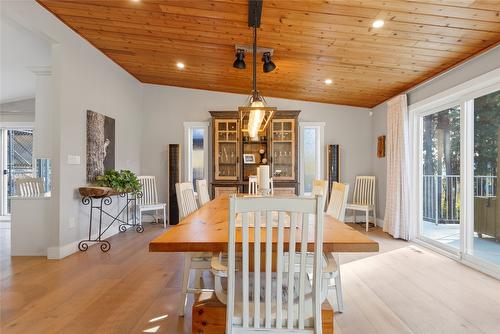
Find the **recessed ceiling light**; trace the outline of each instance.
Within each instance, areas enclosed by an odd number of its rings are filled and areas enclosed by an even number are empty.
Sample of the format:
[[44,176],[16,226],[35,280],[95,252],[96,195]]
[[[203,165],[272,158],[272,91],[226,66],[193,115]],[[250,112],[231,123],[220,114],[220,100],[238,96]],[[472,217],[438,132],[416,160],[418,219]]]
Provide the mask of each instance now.
[[328,85],[332,84],[333,80],[332,82],[332,79],[327,79],[323,82]]
[[380,28],[384,25],[384,21],[382,20],[376,20],[372,23],[372,27],[375,28]]
[[132,2],[136,2],[137,3],[141,1],[142,0],[131,0]]
[[184,69],[185,68],[185,64],[181,62],[179,62],[175,65],[180,69]]

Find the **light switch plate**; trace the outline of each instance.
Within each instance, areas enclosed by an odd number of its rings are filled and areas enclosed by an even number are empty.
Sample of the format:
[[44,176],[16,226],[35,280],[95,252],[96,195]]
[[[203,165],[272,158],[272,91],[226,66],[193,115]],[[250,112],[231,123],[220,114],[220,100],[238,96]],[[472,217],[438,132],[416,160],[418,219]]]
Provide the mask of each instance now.
[[68,155],[67,162],[70,165],[80,165],[80,156],[76,155]]

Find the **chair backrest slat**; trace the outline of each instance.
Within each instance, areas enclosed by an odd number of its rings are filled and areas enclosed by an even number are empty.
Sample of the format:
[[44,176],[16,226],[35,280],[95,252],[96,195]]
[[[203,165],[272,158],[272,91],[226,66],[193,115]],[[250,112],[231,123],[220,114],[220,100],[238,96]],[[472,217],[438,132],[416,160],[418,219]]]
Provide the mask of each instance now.
[[188,182],[182,183],[176,183],[176,192],[179,210],[179,217],[182,219],[198,209],[195,197],[192,183]]
[[249,177],[249,181],[248,194],[255,195],[257,194],[257,185],[258,181],[257,176],[252,175],[250,176]]
[[332,190],[329,204],[328,205],[326,213],[336,219],[344,222],[345,218],[345,214],[348,197],[349,189],[349,185],[335,182],[332,182]]
[[276,303],[276,328],[282,328],[282,302],[283,280],[283,270],[284,272],[283,263],[283,259],[284,251],[283,253],[284,233],[284,224],[285,216],[284,212],[279,212],[278,215],[277,248],[277,256],[276,291],[277,298]]
[[249,234],[248,225],[248,213],[243,213],[242,216],[242,267],[243,273],[242,280],[243,292],[242,290],[243,296],[242,302],[243,306],[242,308],[243,314],[243,328],[248,328],[249,324],[249,243],[248,239]]
[[[228,257],[227,328],[243,328],[247,331],[265,328],[269,330],[282,328],[284,323],[288,330],[304,330],[307,313],[306,296],[308,292],[307,264],[308,242],[313,242],[315,246],[314,259],[313,300],[320,305],[313,305],[313,315],[315,328],[321,328],[321,294],[322,239],[323,217],[321,196],[313,198],[279,198],[241,197],[231,196],[230,203]],[[238,291],[242,297],[242,312],[241,322],[233,323],[236,270],[236,214],[241,214],[242,251],[241,280],[242,291]],[[250,236],[249,222],[253,222],[253,275],[250,271]],[[273,248],[273,235],[276,235],[277,248]],[[283,262],[288,249],[288,264]],[[277,227],[274,226],[275,212],[278,220]],[[289,219],[289,227],[285,228],[285,219]],[[265,263],[261,263],[261,251],[265,258]],[[296,266],[296,259],[300,259],[300,266]],[[283,312],[285,298],[287,310]],[[314,239],[310,239],[310,233],[314,233]],[[261,315],[261,302],[264,303],[263,310]],[[253,292],[248,290],[253,284]],[[298,299],[298,308],[294,305]],[[272,260],[276,256],[276,263]]]
[[261,233],[260,229],[261,223],[261,211],[254,212],[254,277],[254,294],[253,298],[254,308],[254,317],[253,328],[260,328],[260,258],[261,254],[260,249],[260,237]]
[[328,188],[328,184],[326,180],[322,180],[316,179],[313,182],[312,197],[318,196],[322,196],[323,200],[323,211],[324,209],[327,197]]
[[143,205],[158,204],[158,200],[157,189],[156,183],[155,176],[138,176],[139,183],[141,184],[141,189],[142,197],[137,198],[137,205]]
[[375,193],[376,189],[375,176],[358,176],[356,178],[354,191],[353,198],[353,203],[361,205],[371,205],[371,206],[375,205]]
[[294,322],[293,313],[294,315],[293,308],[294,294],[292,293],[294,289],[294,282],[295,260],[296,236],[295,232],[297,224],[297,213],[293,212],[291,215],[290,229],[289,240],[289,248],[288,279],[288,288],[287,311],[287,329],[293,329],[293,320]]
[[16,195],[22,197],[32,197],[39,196],[45,192],[44,186],[44,182],[42,178],[19,178],[15,180]]
[[302,216],[302,232],[301,246],[299,280],[299,317],[299,321],[298,325],[299,329],[304,329],[305,307],[305,295],[306,273],[307,250],[308,234],[309,218],[309,214],[304,213]]
[[207,182],[204,178],[203,180],[196,180],[196,185],[198,196],[199,207],[203,206],[204,205],[210,201],[210,197],[209,195]]

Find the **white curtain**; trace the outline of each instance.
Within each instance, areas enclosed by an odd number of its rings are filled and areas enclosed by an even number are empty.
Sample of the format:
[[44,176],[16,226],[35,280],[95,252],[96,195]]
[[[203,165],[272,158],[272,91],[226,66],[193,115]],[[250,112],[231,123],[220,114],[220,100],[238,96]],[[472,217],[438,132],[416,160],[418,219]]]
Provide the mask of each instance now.
[[407,96],[404,94],[395,97],[388,101],[387,120],[387,136],[386,140],[387,160],[387,177],[386,204],[384,224],[383,230],[396,238],[409,240],[410,234],[410,210],[409,206],[410,198],[410,191],[409,187],[410,177],[409,148],[409,132],[407,102]]

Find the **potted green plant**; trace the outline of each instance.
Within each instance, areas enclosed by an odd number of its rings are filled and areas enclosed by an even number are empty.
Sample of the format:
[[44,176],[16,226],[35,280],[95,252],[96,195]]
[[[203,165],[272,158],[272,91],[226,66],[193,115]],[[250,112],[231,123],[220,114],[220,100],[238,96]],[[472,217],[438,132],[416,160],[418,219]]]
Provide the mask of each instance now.
[[128,170],[122,170],[118,171],[113,169],[114,170],[108,170],[102,175],[97,177],[95,184],[101,187],[107,187],[111,188],[118,193],[132,193],[136,194],[140,192],[142,187],[136,175],[132,172]]

